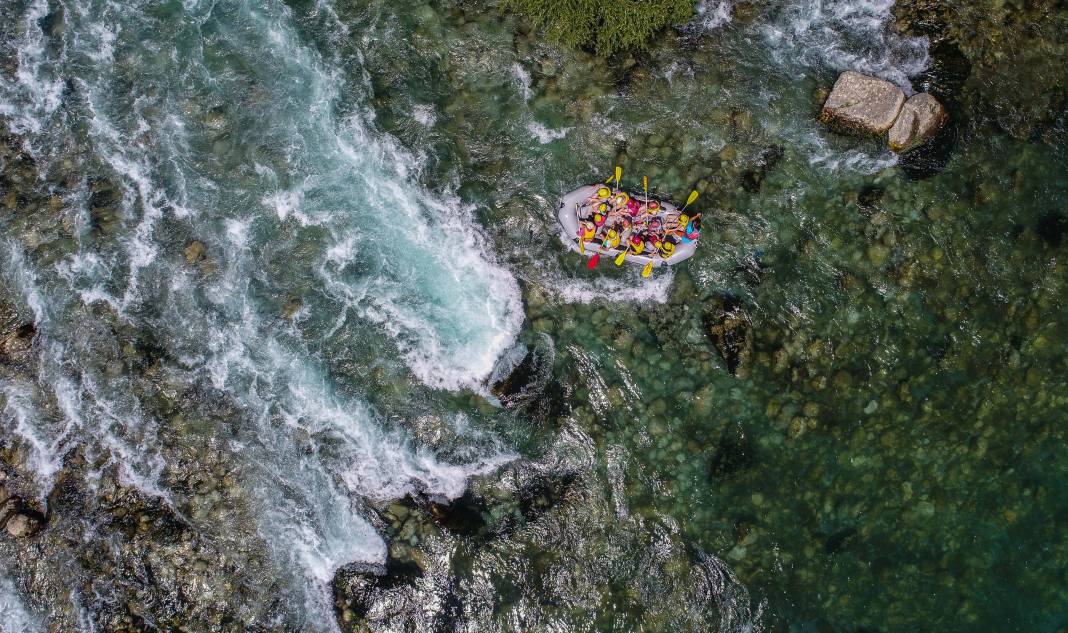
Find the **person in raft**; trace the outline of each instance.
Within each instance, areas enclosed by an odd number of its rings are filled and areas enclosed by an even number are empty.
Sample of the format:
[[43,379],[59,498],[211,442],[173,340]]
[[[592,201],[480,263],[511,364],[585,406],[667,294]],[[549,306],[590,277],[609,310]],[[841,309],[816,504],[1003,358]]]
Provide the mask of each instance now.
[[588,220],[581,222],[577,234],[578,238],[583,242],[588,242],[594,240],[597,230],[596,225],[591,221]]
[[589,207],[595,204],[602,203],[606,203],[612,195],[611,189],[606,185],[600,185],[597,189],[582,205],[584,207]]
[[578,209],[580,224],[576,236],[582,241],[616,250],[623,246],[632,254],[643,254],[667,259],[674,255],[678,245],[696,241],[700,235],[701,225],[700,214],[690,217],[678,211],[665,214],[659,202],[655,200],[649,200],[643,203],[621,191],[614,191],[606,185],[601,185]]
[[701,214],[698,214],[689,219],[682,231],[681,237],[683,244],[694,242],[699,238],[701,227]]

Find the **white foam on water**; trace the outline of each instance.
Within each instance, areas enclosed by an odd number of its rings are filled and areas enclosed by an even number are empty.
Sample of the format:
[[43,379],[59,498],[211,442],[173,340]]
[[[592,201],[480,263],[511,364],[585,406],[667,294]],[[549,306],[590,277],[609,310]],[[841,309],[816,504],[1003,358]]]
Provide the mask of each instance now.
[[45,121],[61,106],[64,83],[61,79],[50,76],[46,69],[51,65],[46,48],[46,36],[39,23],[50,11],[48,0],[33,0],[24,13],[18,27],[21,37],[14,45],[16,65],[13,77],[9,78],[8,73],[0,73],[0,111],[7,119],[11,131],[17,134],[33,135],[42,131]]
[[432,105],[419,104],[413,107],[412,116],[419,124],[427,128],[432,128],[435,124],[437,120],[437,113]]
[[650,278],[642,278],[637,268],[625,279],[599,277],[592,280],[557,279],[545,284],[545,291],[568,303],[587,304],[597,302],[617,303],[622,302],[638,305],[645,303],[666,303],[674,275],[670,268],[659,267]]
[[[451,498],[461,494],[470,476],[494,470],[513,457],[491,438],[471,436],[451,461],[417,445],[349,388],[342,388],[309,345],[339,345],[331,337],[354,317],[356,329],[381,334],[384,364],[394,347],[414,376],[433,388],[482,390],[498,356],[513,344],[524,316],[515,278],[497,262],[474,219],[474,209],[450,194],[428,192],[420,183],[422,157],[404,151],[394,139],[371,130],[373,112],[354,109],[343,119],[336,114],[352,61],[325,59],[298,37],[289,8],[279,3],[186,3],[187,16],[160,16],[151,2],[132,2],[111,13],[109,4],[84,0],[68,6],[64,63],[32,68],[41,86],[75,83],[77,113],[88,123],[87,152],[109,167],[122,195],[113,236],[86,231],[78,240],[80,251],[50,268],[33,269],[13,247],[8,260],[20,262],[8,275],[36,314],[40,332],[39,377],[58,406],[58,419],[41,416],[33,389],[7,384],[5,427],[21,425],[39,455],[35,464],[43,481],[54,475],[64,449],[76,442],[117,470],[123,483],[168,499],[159,482],[166,466],[159,452],[161,422],[140,409],[132,379],[105,374],[92,356],[95,345],[118,346],[113,334],[85,306],[104,301],[131,329],[148,330],[173,358],[167,370],[184,384],[207,383],[239,406],[230,453],[244,464],[259,519],[257,529],[283,569],[294,576],[304,603],[289,609],[313,630],[335,627],[328,584],[339,565],[355,561],[382,562],[386,547],[364,516],[363,499],[386,499],[417,491]],[[206,106],[188,101],[195,86],[216,91],[259,118],[241,142],[253,148],[236,164],[222,164],[226,157],[192,141]],[[260,297],[289,292],[284,282],[299,284],[339,313],[332,332],[303,331],[265,312]],[[240,69],[204,67],[167,38],[196,38],[204,20],[211,20],[229,55],[252,60]],[[26,132],[41,131],[56,109],[41,108],[31,94],[3,87],[4,111],[39,123]],[[161,228],[179,221],[208,246],[204,266],[189,266]],[[245,93],[240,74],[256,68],[269,69],[251,78],[256,88]],[[179,22],[154,26],[152,41],[141,40],[144,25],[170,19]],[[280,267],[267,259],[291,243],[302,250],[282,252]],[[467,427],[468,421],[445,415],[444,420]]]
[[701,0],[697,5],[695,10],[697,22],[704,28],[708,30],[714,30],[723,26],[731,22],[734,0]]
[[0,575],[0,633],[36,633],[45,629],[40,618],[29,609],[23,601],[13,581],[7,575]]
[[[433,195],[415,186],[396,165],[415,166],[421,164],[390,137],[372,137],[359,120],[347,121],[338,151],[350,164],[365,192],[365,199],[385,212],[339,234],[320,270],[326,289],[349,310],[381,325],[393,338],[410,368],[421,381],[435,388],[483,390],[483,381],[489,376],[498,356],[513,343],[523,319],[520,295],[514,276],[495,262],[490,243],[475,223],[473,207],[448,194]],[[357,265],[370,266],[377,274],[362,277],[354,287],[353,270]]]
[[807,69],[853,70],[893,81],[911,94],[912,88],[909,78],[925,70],[930,64],[927,38],[905,36],[892,30],[894,0],[792,0],[780,10],[777,20],[761,27],[761,31],[771,48],[773,56],[780,65],[803,72]]
[[565,138],[572,128],[552,129],[536,121],[527,124],[526,130],[543,145]]
[[513,62],[512,67],[512,73],[524,102],[528,102],[533,95],[532,86],[532,78],[529,72],[519,62]]

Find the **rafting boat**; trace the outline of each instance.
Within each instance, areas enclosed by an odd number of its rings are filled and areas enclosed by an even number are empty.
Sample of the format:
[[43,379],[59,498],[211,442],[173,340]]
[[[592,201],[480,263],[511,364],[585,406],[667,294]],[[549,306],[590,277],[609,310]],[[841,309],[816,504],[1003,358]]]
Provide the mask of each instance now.
[[[605,184],[582,186],[564,195],[559,202],[558,218],[562,227],[561,240],[573,251],[582,253],[578,238],[579,226],[579,214],[584,204]],[[624,261],[644,266],[652,262],[653,267],[668,266],[677,264],[693,256],[696,250],[698,240],[678,244],[673,254],[665,259],[659,254],[638,254],[628,253]],[[619,248],[601,247],[601,243],[585,242],[585,257],[591,257],[599,251],[603,257],[613,258],[623,250],[623,243]],[[676,211],[676,207],[669,202],[657,200],[660,208],[656,215],[663,221],[665,216]],[[637,196],[637,200],[642,200],[643,196]]]

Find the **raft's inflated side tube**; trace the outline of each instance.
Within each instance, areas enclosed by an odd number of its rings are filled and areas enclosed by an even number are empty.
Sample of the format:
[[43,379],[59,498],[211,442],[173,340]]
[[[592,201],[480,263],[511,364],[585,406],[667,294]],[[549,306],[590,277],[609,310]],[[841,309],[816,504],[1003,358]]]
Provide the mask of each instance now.
[[[586,200],[596,194],[601,185],[588,185],[577,189],[563,196],[559,204],[558,218],[562,227],[561,239],[565,245],[575,252],[581,252],[577,235],[579,227],[577,211]],[[633,264],[644,266],[652,260],[654,268],[663,265],[674,265],[694,256],[698,241],[678,244],[674,254],[666,259],[631,253],[624,260]],[[599,243],[586,242],[585,255],[591,257],[598,252]],[[676,210],[675,206],[668,202],[660,201],[661,213],[669,213]],[[620,249],[606,248],[601,251],[603,257],[619,255]]]

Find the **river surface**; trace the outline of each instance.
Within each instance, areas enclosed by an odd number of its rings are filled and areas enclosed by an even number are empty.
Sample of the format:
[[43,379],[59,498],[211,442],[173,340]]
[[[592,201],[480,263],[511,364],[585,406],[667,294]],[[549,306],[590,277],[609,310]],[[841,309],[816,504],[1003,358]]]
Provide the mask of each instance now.
[[[4,631],[141,629],[382,630],[1058,631],[1068,626],[1065,343],[1068,173],[1064,146],[1005,134],[977,104],[957,96],[968,73],[922,38],[892,30],[892,2],[782,0],[758,6],[703,1],[692,23],[663,35],[646,54],[605,60],[559,49],[490,5],[451,2],[6,0],[0,7],[0,116],[8,134],[0,251],[3,307],[35,327],[31,360],[0,377],[4,467],[48,517],[39,554],[0,553],[0,612]],[[647,279],[607,261],[591,272],[556,239],[555,200],[561,193],[607,176],[618,163],[633,188],[647,174],[656,193],[678,200],[697,187],[707,226],[695,259]],[[941,90],[954,118],[935,151],[903,161],[878,142],[834,135],[816,121],[820,94],[847,68],[887,78],[907,91]]]

